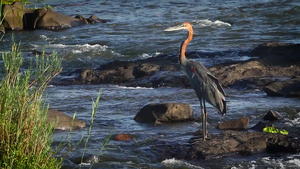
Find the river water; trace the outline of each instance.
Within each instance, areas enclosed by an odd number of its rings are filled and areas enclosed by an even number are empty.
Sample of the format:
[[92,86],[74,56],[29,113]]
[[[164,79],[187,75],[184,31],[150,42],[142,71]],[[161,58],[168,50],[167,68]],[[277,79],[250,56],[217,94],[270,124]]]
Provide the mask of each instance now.
[[[42,7],[50,4],[53,10],[68,15],[74,16],[78,14],[88,17],[93,14],[102,19],[107,19],[108,23],[91,25],[86,25],[58,31],[39,30],[14,32],[15,41],[22,41],[22,50],[24,57],[24,62],[28,63],[36,51],[42,51],[44,47],[47,52],[56,51],[63,59],[64,72],[68,72],[85,67],[97,67],[105,63],[115,60],[132,60],[153,57],[160,54],[178,53],[180,43],[184,40],[187,32],[163,32],[166,28],[177,25],[185,21],[191,22],[194,28],[194,37],[187,50],[202,53],[198,60],[209,66],[231,60],[245,60],[250,57],[242,51],[248,51],[262,43],[274,41],[284,43],[300,43],[300,2],[296,0],[281,1],[273,0],[257,0],[249,1],[243,0],[213,1],[199,0],[164,1],[120,0],[105,1],[77,0],[64,1],[56,0],[38,0],[25,6],[30,7]],[[159,159],[150,151],[156,142],[169,141],[184,143],[201,127],[201,122],[191,122],[170,124],[154,127],[152,125],[136,123],[133,118],[144,105],[152,103],[178,102],[191,104],[193,110],[196,116],[200,116],[199,103],[197,98],[192,89],[173,88],[134,88],[112,85],[91,85],[53,86],[48,87],[46,101],[50,103],[50,107],[72,115],[76,112],[78,118],[83,120],[87,123],[88,127],[71,133],[71,145],[77,145],[74,150],[68,153],[67,159],[78,158],[85,148],[87,154],[97,155],[96,162],[92,168],[269,168],[295,168],[300,167],[300,154],[264,154],[235,157],[225,157],[217,160],[186,161],[178,159]],[[269,97],[263,92],[259,90],[226,89],[229,109],[228,114],[223,117],[216,113],[212,107],[208,106],[208,125],[209,133],[217,133],[215,126],[219,122],[246,116],[250,118],[250,127],[259,122],[266,112],[272,109],[279,112],[284,116],[284,120],[275,123],[276,127],[283,127],[295,135],[300,135],[300,100],[296,98],[277,98]],[[100,88],[102,91],[101,98],[87,147],[82,142],[78,143],[82,138],[86,139],[92,110],[92,103],[97,97]],[[119,134],[124,133],[133,135],[135,139],[127,142],[110,141],[100,153],[99,150],[110,134]],[[10,49],[12,32],[7,32],[1,40],[0,51],[6,51]],[[53,144],[58,144],[62,138],[66,136],[69,132],[56,132]],[[82,168],[89,168],[91,163],[85,163]]]

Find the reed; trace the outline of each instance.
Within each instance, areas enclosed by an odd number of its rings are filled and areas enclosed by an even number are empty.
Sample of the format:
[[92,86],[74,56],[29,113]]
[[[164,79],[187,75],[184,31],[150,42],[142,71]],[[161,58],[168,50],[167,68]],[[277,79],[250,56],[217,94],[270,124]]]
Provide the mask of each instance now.
[[31,64],[27,69],[22,66],[23,61],[21,52],[18,49],[20,44],[13,43],[12,46],[11,51],[2,53],[3,65],[0,65],[5,74],[0,83],[0,168],[61,168],[61,160],[54,157],[54,153],[51,147],[53,131],[53,124],[47,122],[48,106],[43,102],[42,97],[48,83],[61,71],[60,60],[55,53],[51,56],[46,56],[44,53],[40,56],[36,57],[36,62]]

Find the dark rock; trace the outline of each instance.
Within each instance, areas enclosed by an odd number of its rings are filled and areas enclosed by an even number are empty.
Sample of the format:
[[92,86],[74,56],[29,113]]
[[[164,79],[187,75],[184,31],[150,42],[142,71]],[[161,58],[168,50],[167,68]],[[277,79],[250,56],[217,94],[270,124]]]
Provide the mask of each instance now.
[[282,136],[281,134],[281,137],[268,137],[267,143],[267,147],[266,149],[270,152],[276,153],[280,152],[291,153],[299,153],[300,151],[300,141],[299,137],[294,137]]
[[[179,66],[176,59],[169,60],[165,55],[155,57],[142,60],[130,61],[114,61],[104,65],[96,69],[92,69],[88,68],[88,69],[77,70],[76,72],[80,74],[75,80],[75,83],[84,84],[97,84],[101,83],[118,84],[129,86],[157,87],[161,84],[165,86],[169,86],[173,84],[179,81],[174,78],[168,78],[169,82],[162,82],[161,76],[157,77],[157,73],[164,72],[171,72],[180,70]],[[172,83],[172,79],[175,79],[176,81]],[[169,76],[167,73],[165,76]]]
[[272,126],[267,124],[267,123],[261,121],[259,122],[254,126],[251,128],[253,130],[262,132],[265,127]]
[[278,79],[275,77],[247,77],[249,78],[244,78],[235,80],[230,86],[237,87],[241,87],[245,88],[254,89],[266,86],[276,81]]
[[279,152],[298,153],[300,145],[299,143],[299,139],[295,138],[291,139],[291,138],[285,135],[268,133],[258,132],[243,132],[231,131],[227,131],[217,135],[209,135],[205,142],[201,139],[195,139],[191,140],[191,145],[189,157],[192,158],[206,158],[212,156],[217,157],[229,153],[244,153],[242,154],[252,153],[255,151],[260,151],[267,150],[273,152]]
[[221,81],[223,85],[230,85],[234,84],[237,80],[247,79],[251,79],[260,77],[264,78],[266,77],[295,76],[300,74],[300,65],[286,66],[271,66],[265,65],[258,60],[249,60],[251,61],[246,61],[235,63],[228,63],[215,66],[214,66],[208,69]]
[[104,23],[105,23],[108,21],[106,20],[101,19],[94,15],[92,15],[88,18],[86,18],[80,15],[78,15],[74,17],[82,21],[83,23],[88,24]]
[[109,21],[101,19],[94,15],[92,15],[88,18],[87,19],[88,23],[91,24],[102,23],[106,23]]
[[37,17],[34,24],[34,28],[37,29],[50,29],[54,30],[61,29],[69,28],[75,26],[77,26],[84,23],[82,20],[65,15],[62,14],[51,10],[45,9],[38,9],[34,11],[34,15],[37,16]]
[[5,33],[5,29],[3,25],[1,23],[0,28],[0,33]]
[[[4,16],[3,21],[3,23],[2,23],[5,29],[12,30],[22,30],[23,28],[23,24],[24,6],[19,2],[15,2],[10,5],[3,5],[2,8],[2,16]],[[1,17],[0,19],[2,19]]]
[[134,70],[133,75],[137,78],[144,77],[144,76],[152,74],[154,72],[156,72],[160,70],[160,66],[156,64],[148,63],[144,63],[140,65],[135,67]]
[[294,78],[279,82],[275,82],[270,84],[269,85],[264,87],[263,90],[264,91],[270,96],[276,96],[293,97],[299,97],[300,95],[300,77],[296,77]]
[[243,117],[238,119],[227,121],[228,122],[219,123],[217,127],[218,129],[223,130],[246,130],[248,128],[249,122],[249,118],[245,117]]
[[23,25],[24,29],[26,29],[33,30],[35,25],[34,25],[37,18],[38,17],[37,13],[33,13],[36,11],[32,9],[27,9],[26,7],[24,10],[23,21]]
[[[73,82],[72,84],[96,84],[105,83],[129,86],[158,87],[164,86],[169,87],[191,87],[187,78],[182,72],[177,59],[176,54],[168,55],[163,54],[155,57],[140,60],[128,61],[115,61],[103,65],[95,69],[84,69],[74,71],[78,74],[76,78],[72,80],[66,80],[66,83]],[[276,81],[280,81],[280,78],[295,76],[300,74],[300,65],[284,66],[265,65],[258,59],[250,59],[252,60],[237,62],[229,62],[214,66],[209,69],[217,78],[223,86],[231,86],[236,85],[239,87],[250,87],[252,88],[263,87]]]
[[275,121],[276,120],[282,119],[282,117],[278,112],[271,110],[263,117],[263,120]]
[[257,56],[261,58],[264,64],[273,65],[292,65],[299,64],[300,62],[300,44],[286,44],[275,42],[272,42],[268,43],[262,44],[256,47],[250,54],[250,55],[255,56]]
[[162,157],[164,159],[168,158],[187,159],[187,160],[194,159],[221,158],[221,156],[233,154],[240,154],[247,155],[266,151],[271,152],[300,153],[300,141],[298,137],[293,137],[285,135],[260,132],[244,132],[228,130],[229,131],[224,131],[220,134],[209,134],[207,139],[204,141],[202,137],[200,138],[192,138],[188,144],[182,144],[174,143],[171,141],[163,143],[159,141],[158,145],[153,146],[152,151],[157,154],[158,157]]
[[67,159],[64,159],[62,162],[62,164],[61,169],[73,169],[78,167],[78,164],[76,164],[71,161]]
[[[157,87],[167,86],[168,87],[190,87],[188,79],[182,72],[175,56],[170,58],[165,55],[161,55],[154,58],[150,58],[141,60],[129,61],[116,61],[103,65],[96,69],[88,69],[76,70],[80,73],[74,81],[75,84],[98,84],[102,83],[116,84],[130,86]],[[278,77],[300,75],[300,65],[288,66],[289,67],[271,66],[266,66],[257,60],[252,60],[236,63],[228,63],[208,68],[221,82],[225,86],[233,86],[234,85],[248,87],[257,86],[262,87],[270,84],[275,81],[278,81]]]
[[154,73],[150,76],[148,76],[141,78],[137,79],[136,78],[134,82],[131,81],[131,82],[126,83],[126,85],[131,86],[151,87],[157,88],[158,87],[179,87],[177,86],[185,87],[189,87],[190,85],[188,80],[186,76],[180,72],[164,71],[159,71]]
[[191,119],[192,115],[192,111],[189,104],[177,103],[167,103],[163,104],[150,104],[143,107],[137,114],[133,119],[139,122],[150,123],[152,123],[169,122],[182,121]]
[[69,160],[75,164],[88,163],[90,164],[96,162],[96,163],[99,162],[99,157],[97,155],[91,154],[87,154],[82,158],[81,154],[80,156],[70,158]]
[[73,17],[79,19],[80,20],[86,24],[89,24],[89,21],[86,19],[88,18],[86,18],[81,15],[76,15],[78,16]]
[[63,113],[53,109],[49,109],[48,112],[48,117],[47,121],[49,122],[53,122],[54,124],[54,129],[61,130],[69,130],[72,126],[72,129],[80,129],[85,127],[86,125],[84,121],[77,119],[74,120],[72,125],[72,123],[73,117],[67,115]]

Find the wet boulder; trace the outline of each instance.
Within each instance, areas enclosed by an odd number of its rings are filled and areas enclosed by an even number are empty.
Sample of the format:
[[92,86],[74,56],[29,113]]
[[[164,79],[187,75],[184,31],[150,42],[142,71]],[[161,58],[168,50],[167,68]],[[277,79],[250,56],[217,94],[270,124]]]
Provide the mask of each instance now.
[[172,72],[180,70],[179,66],[176,59],[169,60],[166,55],[161,55],[156,57],[141,60],[129,61],[115,61],[102,65],[94,70],[90,68],[77,70],[75,72],[71,73],[72,75],[77,74],[77,78],[66,81],[67,83],[72,82],[78,84],[102,84],[100,83],[109,84],[116,84],[128,86],[156,87],[163,86],[168,86],[172,85],[176,86],[176,83],[180,84],[181,78],[179,81],[176,77],[172,76]]
[[149,75],[160,70],[160,66],[156,64],[148,63],[144,63],[140,65],[135,67],[134,70],[133,75],[137,78],[143,77],[144,76]]
[[68,28],[85,24],[104,23],[108,21],[100,19],[94,15],[91,15],[88,19],[81,16],[73,17],[69,16],[47,9],[43,8],[39,9],[31,9],[25,8],[23,4],[19,2],[15,2],[10,5],[4,5],[2,6],[3,26],[0,25],[0,31],[4,33],[4,30],[11,30],[34,29],[42,29],[55,30]]
[[[84,163],[88,164],[95,163],[99,162],[99,156],[94,154],[90,154],[88,153],[83,157],[82,158],[82,154],[78,156],[72,157],[62,165],[66,166],[64,167],[71,166],[78,166],[80,164]],[[76,165],[73,164],[78,164]]]
[[272,96],[276,96],[293,97],[299,97],[300,95],[300,76],[290,79],[278,82],[275,82],[268,85],[263,88],[263,91],[267,93],[267,95]]
[[19,2],[15,2],[10,5],[3,5],[2,8],[2,16],[4,17],[3,19],[3,23],[2,23],[5,29],[12,30],[22,30],[23,28],[23,24],[24,6]]
[[217,126],[218,129],[223,130],[246,130],[248,128],[249,124],[249,118],[245,117],[243,117],[241,118],[232,120],[225,122],[219,123]]
[[273,65],[282,65],[280,66],[286,65],[290,65],[299,64],[300,62],[300,44],[289,44],[274,42],[270,42],[268,43],[262,44],[258,46],[252,51],[251,51],[250,55],[255,56],[257,56],[261,58],[264,64]]
[[[274,152],[285,152],[294,153],[299,152],[299,144],[300,140],[296,138],[292,139],[286,135],[278,134],[267,133],[257,132],[243,132],[231,131],[227,131],[217,135],[208,135],[207,141],[203,141],[203,139],[195,139],[191,140],[192,144],[191,149],[189,156],[193,158],[205,158],[209,156],[214,156],[221,155],[229,153],[234,153],[234,152],[246,154],[251,152],[256,151],[266,150]],[[278,148],[279,144],[281,146],[279,150]]]
[[300,139],[297,137],[293,137],[285,135],[259,132],[248,132],[228,130],[227,131],[223,131],[219,134],[209,134],[207,139],[204,142],[202,136],[198,137],[194,137],[186,144],[179,144],[171,141],[167,142],[158,142],[158,145],[154,145],[152,148],[152,152],[157,155],[157,157],[162,159],[171,158],[182,159],[186,160],[197,159],[210,159],[219,158],[223,156],[229,156],[233,154],[249,155],[250,154],[264,152],[271,152],[300,153]]
[[180,86],[185,87],[189,87],[190,86],[189,82],[187,78],[184,74],[178,72],[172,71],[158,71],[149,76],[137,79],[133,82],[129,82],[125,85],[132,86],[151,87],[157,88],[160,87],[178,87]]
[[120,66],[118,67],[109,69],[101,70],[87,69],[83,70],[83,71],[77,79],[81,82],[79,83],[90,84],[108,83],[117,84],[121,84],[127,82],[132,79],[134,79],[133,72],[133,66]]
[[137,114],[133,119],[139,122],[149,123],[153,123],[157,124],[165,122],[172,122],[188,120],[192,118],[192,110],[189,104],[179,103],[167,103],[163,104],[149,104],[143,107]]
[[[247,80],[249,83],[249,79],[260,78],[272,77],[289,76],[296,76],[300,74],[300,65],[286,66],[271,66],[265,65],[259,60],[252,59],[247,61],[228,63],[217,65],[210,68],[209,69],[221,82],[222,84],[226,86],[227,85],[231,86],[236,83],[235,82],[239,80],[240,81]],[[267,80],[267,81],[261,83],[270,84],[271,80]],[[239,85],[243,84],[241,82],[237,84]],[[248,83],[243,83],[246,84]]]
[[77,26],[81,24],[84,24],[84,21],[77,18],[73,18],[73,17],[62,14],[51,10],[45,9],[38,9],[34,11],[34,15],[37,16],[37,17],[34,24],[34,28],[37,29],[55,29],[55,30],[60,29],[71,28],[69,27]]
[[260,121],[258,123],[251,128],[253,130],[262,132],[265,127],[268,127],[272,125],[270,124],[268,124],[264,122]]
[[84,121],[77,119],[74,120],[73,125],[72,123],[73,117],[67,115],[59,111],[53,109],[49,109],[48,112],[48,117],[47,121],[49,122],[53,122],[54,124],[54,129],[61,130],[69,130],[72,126],[72,129],[80,129],[85,127],[86,125]]

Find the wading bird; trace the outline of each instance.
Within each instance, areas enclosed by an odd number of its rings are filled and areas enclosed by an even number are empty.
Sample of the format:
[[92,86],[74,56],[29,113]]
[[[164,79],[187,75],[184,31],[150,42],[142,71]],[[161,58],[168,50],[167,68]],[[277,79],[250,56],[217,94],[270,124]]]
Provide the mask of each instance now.
[[191,42],[193,35],[193,29],[191,24],[185,21],[182,25],[165,29],[165,31],[188,30],[188,34],[187,39],[182,42],[180,50],[179,58],[179,62],[184,72],[188,78],[192,87],[195,91],[200,102],[200,106],[202,114],[202,121],[203,139],[205,140],[207,137],[207,114],[206,110],[205,101],[206,101],[215,107],[218,111],[222,115],[226,114],[226,110],[225,93],[222,87],[215,76],[204,66],[200,62],[192,60],[188,60],[185,54],[186,48],[189,42]]

